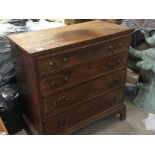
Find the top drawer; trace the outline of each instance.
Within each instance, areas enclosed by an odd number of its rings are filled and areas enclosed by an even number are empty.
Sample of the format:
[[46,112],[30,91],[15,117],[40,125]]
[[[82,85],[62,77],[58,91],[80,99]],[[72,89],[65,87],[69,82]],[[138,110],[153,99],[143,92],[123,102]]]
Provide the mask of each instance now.
[[37,61],[37,65],[39,74],[40,76],[66,68],[89,60],[94,59],[105,56],[109,56],[113,54],[117,54],[124,50],[127,50],[129,46],[129,37],[125,37],[113,41],[102,43],[85,48],[70,52],[65,53],[55,56],[42,59]]

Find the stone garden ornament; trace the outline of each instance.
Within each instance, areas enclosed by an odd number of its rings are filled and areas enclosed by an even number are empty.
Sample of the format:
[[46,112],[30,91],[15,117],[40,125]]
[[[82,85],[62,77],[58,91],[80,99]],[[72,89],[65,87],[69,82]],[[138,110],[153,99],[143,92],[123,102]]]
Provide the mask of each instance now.
[[129,50],[129,54],[130,54],[135,57],[137,57],[141,59],[136,65],[141,69],[147,71],[151,74],[151,76],[148,83],[138,83],[138,86],[139,90],[138,94],[133,102],[142,110],[148,113],[154,113],[155,115],[155,35],[151,36],[151,37],[143,30],[141,30],[141,31],[144,36],[146,41],[151,48],[147,49],[148,50],[139,51],[130,47]]

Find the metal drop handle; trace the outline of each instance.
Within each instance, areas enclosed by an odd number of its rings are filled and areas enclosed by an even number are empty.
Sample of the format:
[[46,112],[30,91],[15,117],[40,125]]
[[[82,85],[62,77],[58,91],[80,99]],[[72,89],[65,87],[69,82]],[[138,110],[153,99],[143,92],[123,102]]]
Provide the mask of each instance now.
[[65,56],[60,64],[57,64],[52,61],[52,59],[49,63],[49,66],[54,68],[55,69],[61,69],[65,64],[68,60],[67,56],[66,58]]
[[67,80],[68,82],[68,77],[69,76],[65,75],[62,80],[58,81],[57,79],[57,82],[54,80],[53,79],[50,83],[52,87],[56,87],[63,86],[65,83],[66,85]]
[[118,85],[120,81],[119,79],[111,81],[107,84],[109,87],[114,87]]
[[[119,51],[120,50],[116,49],[111,45],[109,45],[108,48],[114,53],[118,53]],[[122,42],[119,42],[118,45],[118,47],[121,47],[122,46]]]
[[113,69],[114,68],[121,64],[121,59],[117,59],[116,62],[112,63],[113,62],[108,62],[106,66],[107,67],[109,67]]
[[70,98],[66,96],[62,96],[57,99],[56,100],[56,101],[52,103],[53,104],[51,105],[58,106],[68,103],[68,102]]

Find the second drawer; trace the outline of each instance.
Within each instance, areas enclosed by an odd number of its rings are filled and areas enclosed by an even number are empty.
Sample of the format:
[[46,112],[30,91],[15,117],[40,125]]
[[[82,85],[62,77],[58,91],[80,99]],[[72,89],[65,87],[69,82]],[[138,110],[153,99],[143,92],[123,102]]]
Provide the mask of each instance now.
[[40,79],[40,89],[41,93],[43,96],[48,94],[56,92],[58,90],[63,89],[69,87],[78,83],[80,83],[100,75],[105,75],[115,70],[117,70],[121,68],[126,67],[127,57],[127,53],[125,52],[118,55],[114,56],[110,58],[101,58],[91,62],[92,61],[82,64],[78,65],[74,67],[68,69],[60,73],[44,79]]

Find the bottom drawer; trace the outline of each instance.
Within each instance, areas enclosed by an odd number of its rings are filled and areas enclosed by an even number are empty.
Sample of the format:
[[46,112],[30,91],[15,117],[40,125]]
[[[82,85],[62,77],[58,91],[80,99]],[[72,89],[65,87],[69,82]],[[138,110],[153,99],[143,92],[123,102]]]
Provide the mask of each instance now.
[[61,134],[62,132],[65,133],[65,129],[67,131],[75,125],[80,124],[80,122],[84,121],[88,119],[91,119],[91,115],[92,116],[110,108],[111,108],[120,104],[122,104],[123,89],[118,89],[114,91],[107,94],[103,94],[94,98],[94,99],[88,101],[84,103],[78,105],[64,112],[49,118],[50,119],[45,120],[44,125],[44,134]]

